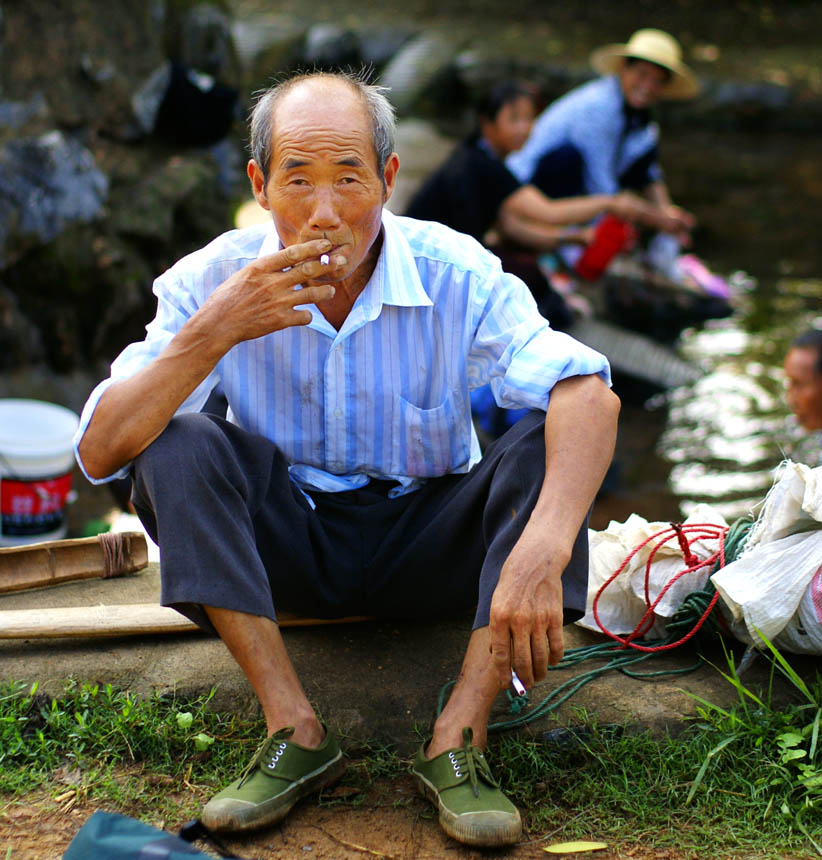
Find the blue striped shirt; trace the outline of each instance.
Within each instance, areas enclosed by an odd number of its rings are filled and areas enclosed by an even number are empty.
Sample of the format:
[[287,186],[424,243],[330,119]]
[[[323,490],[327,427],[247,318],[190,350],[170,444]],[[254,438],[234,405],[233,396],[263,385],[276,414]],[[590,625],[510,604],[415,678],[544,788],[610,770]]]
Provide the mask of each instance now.
[[[524,146],[507,157],[506,165],[523,184],[531,181],[541,157],[561,146],[570,144],[582,154],[585,185],[587,194],[605,193],[612,194],[620,190],[619,177],[638,160],[658,146],[659,132],[657,124],[651,121],[628,129],[624,98],[619,80],[615,75],[595,79],[572,90],[548,106],[538,117]],[[654,161],[649,168],[648,182],[661,181],[663,177],[659,164]]]
[[[289,328],[234,346],[179,408],[181,412],[201,410],[210,392],[219,384],[229,403],[228,419],[249,431],[269,437],[284,453],[291,466],[291,477],[303,490],[337,491],[364,485],[370,476],[398,480],[396,494],[412,490],[428,477],[468,471],[481,457],[471,418],[469,392],[489,381],[499,405],[546,410],[551,388],[558,380],[575,375],[599,374],[610,383],[607,359],[567,335],[551,329],[522,281],[502,271],[498,260],[473,239],[441,225],[398,216],[383,211],[383,245],[375,271],[338,332],[312,304],[310,325]],[[128,377],[156,357],[204,301],[230,275],[258,257],[276,252],[281,247],[272,223],[229,232],[181,260],[154,282],[159,307],[143,342],[129,345],[113,363],[110,377],[95,388],[84,409],[75,442],[75,451],[101,395],[112,381]],[[95,483],[127,474],[126,468]]]

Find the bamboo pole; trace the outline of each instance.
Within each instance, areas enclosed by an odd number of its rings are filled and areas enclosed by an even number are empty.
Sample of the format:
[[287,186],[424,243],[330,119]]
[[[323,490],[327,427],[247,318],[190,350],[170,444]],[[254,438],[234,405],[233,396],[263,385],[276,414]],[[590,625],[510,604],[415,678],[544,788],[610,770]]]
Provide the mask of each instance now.
[[[87,638],[191,632],[202,629],[172,608],[153,604],[117,604],[105,605],[0,611],[0,639],[79,638]],[[310,618],[278,612],[278,623],[282,627],[316,626],[359,622],[372,619],[362,616],[355,616],[337,619],[324,619]]]
[[148,550],[145,536],[139,532],[101,534],[95,537],[45,542],[15,547],[0,548],[0,594],[53,585],[58,583],[92,578],[117,576],[137,571],[148,565]]

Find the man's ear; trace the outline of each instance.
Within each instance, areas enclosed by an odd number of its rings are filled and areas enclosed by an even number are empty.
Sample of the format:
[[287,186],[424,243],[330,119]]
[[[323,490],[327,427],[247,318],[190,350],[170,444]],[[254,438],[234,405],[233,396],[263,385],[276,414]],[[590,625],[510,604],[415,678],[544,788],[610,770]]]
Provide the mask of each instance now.
[[388,158],[386,162],[383,175],[385,188],[385,203],[389,200],[394,190],[396,178],[399,168],[399,157],[395,151]]
[[265,191],[265,176],[255,160],[251,158],[247,165],[247,174],[250,180],[253,194],[259,205],[266,210],[270,210]]

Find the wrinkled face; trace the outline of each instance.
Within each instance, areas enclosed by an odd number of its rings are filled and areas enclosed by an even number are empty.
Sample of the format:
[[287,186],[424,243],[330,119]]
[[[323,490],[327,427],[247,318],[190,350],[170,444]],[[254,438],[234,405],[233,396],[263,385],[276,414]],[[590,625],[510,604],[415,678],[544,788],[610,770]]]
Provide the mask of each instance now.
[[666,86],[670,79],[670,73],[659,65],[642,60],[637,60],[631,63],[624,62],[619,73],[619,77],[624,97],[629,106],[637,110],[642,110],[651,108],[659,101]]
[[482,130],[483,135],[501,158],[521,148],[529,136],[535,117],[535,110],[533,102],[528,96],[522,95],[502,106],[493,121],[487,119],[483,121]]
[[786,394],[787,403],[801,425],[806,430],[822,430],[822,375],[817,372],[818,353],[814,348],[794,347],[787,353],[784,363],[787,389]]
[[323,277],[318,283],[357,281],[367,266],[380,231],[382,209],[393,189],[398,163],[396,155],[390,156],[382,178],[378,172],[369,116],[357,93],[342,82],[319,79],[300,84],[284,95],[275,107],[271,160],[268,181],[264,181],[261,171],[249,168],[255,195],[262,206],[270,210],[283,247],[325,237],[334,244],[328,255],[343,254],[349,262],[331,278]]

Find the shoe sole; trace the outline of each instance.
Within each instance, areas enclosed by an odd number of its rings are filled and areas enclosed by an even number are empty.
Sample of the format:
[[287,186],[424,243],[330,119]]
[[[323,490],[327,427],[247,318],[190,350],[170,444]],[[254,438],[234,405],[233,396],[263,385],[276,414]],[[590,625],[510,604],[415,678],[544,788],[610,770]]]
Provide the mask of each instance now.
[[201,819],[207,828],[218,832],[240,832],[258,829],[275,824],[284,819],[299,800],[328,786],[339,780],[345,772],[347,766],[341,750],[337,756],[321,768],[293,783],[286,791],[267,801],[257,805],[219,811],[208,811],[207,806],[203,811]]
[[[515,816],[508,813],[489,811],[485,812],[456,814],[451,811],[443,804],[438,790],[419,773],[414,773],[420,793],[437,807],[439,815],[439,823],[445,833],[461,843],[479,847],[493,847],[513,844],[519,840],[522,832],[521,820],[518,811]],[[482,816],[483,821],[472,820]]]

